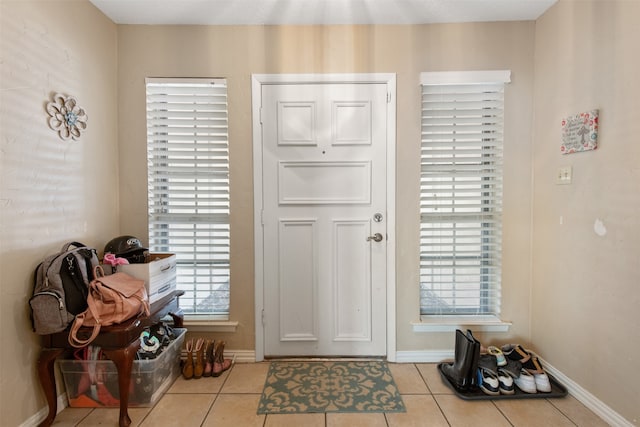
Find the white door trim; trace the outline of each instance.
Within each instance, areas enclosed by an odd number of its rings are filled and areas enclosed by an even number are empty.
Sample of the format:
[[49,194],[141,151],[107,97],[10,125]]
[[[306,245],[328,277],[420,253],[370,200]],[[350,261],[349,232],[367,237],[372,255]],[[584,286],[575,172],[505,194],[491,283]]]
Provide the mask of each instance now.
[[396,138],[396,75],[392,73],[374,73],[371,74],[252,74],[252,124],[253,146],[254,208],[254,246],[255,268],[255,353],[256,361],[264,361],[264,328],[262,323],[264,304],[264,279],[263,275],[262,190],[262,129],[261,125],[262,85],[276,84],[315,83],[382,83],[387,85],[388,100],[387,119],[387,219],[387,317],[386,345],[387,361],[396,362],[396,315],[395,228]]

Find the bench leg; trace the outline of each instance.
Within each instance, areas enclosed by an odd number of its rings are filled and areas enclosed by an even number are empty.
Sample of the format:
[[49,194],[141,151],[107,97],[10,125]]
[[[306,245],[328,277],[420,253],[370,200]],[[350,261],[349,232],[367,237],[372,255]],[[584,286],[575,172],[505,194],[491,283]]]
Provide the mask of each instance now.
[[62,354],[63,349],[42,349],[38,361],[38,366],[37,368],[41,385],[48,403],[49,411],[47,416],[39,425],[39,427],[46,427],[51,426],[56,416],[57,410],[56,381],[55,383],[54,365],[55,359]]
[[131,420],[128,414],[128,407],[131,373],[134,358],[140,344],[140,340],[134,340],[128,347],[117,349],[102,349],[109,359],[113,361],[117,368],[118,376],[120,403],[119,427],[130,427]]

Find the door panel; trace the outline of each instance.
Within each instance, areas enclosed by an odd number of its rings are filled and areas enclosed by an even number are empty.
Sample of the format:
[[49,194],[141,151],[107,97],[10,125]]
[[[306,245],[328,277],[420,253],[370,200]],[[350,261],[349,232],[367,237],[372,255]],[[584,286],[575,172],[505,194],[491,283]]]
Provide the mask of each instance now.
[[279,202],[281,206],[292,204],[312,205],[327,204],[369,204],[371,199],[371,162],[342,161],[336,162],[312,161],[302,162],[280,161],[278,170]]
[[279,312],[280,340],[285,341],[303,340],[308,341],[317,341],[318,335],[317,314],[315,310],[315,296],[317,292],[316,267],[316,254],[313,246],[318,239],[314,237],[315,225],[315,220],[281,220],[279,226],[279,265],[280,281],[277,291],[280,298],[279,305]]
[[264,320],[265,356],[292,356],[297,355],[332,356],[384,355],[386,350],[386,238],[379,242],[367,238],[377,232],[386,237],[386,221],[372,221],[375,213],[386,215],[386,138],[387,90],[385,84],[279,84],[262,86],[262,153]]
[[370,227],[368,218],[363,220],[339,221],[334,221],[333,257],[335,276],[333,281],[335,298],[334,299],[336,317],[334,323],[335,329],[334,336],[336,341],[371,341],[371,292],[370,288],[371,280],[371,269],[369,251],[367,239]]

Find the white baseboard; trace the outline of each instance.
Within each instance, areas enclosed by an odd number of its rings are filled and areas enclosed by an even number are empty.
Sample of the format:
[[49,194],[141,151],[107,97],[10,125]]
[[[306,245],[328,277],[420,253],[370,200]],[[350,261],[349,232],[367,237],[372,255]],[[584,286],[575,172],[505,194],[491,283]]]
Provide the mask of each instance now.
[[[256,362],[255,350],[230,350],[224,349],[224,359],[232,359],[236,363],[252,363]],[[182,348],[181,355],[181,359],[184,360],[186,359],[186,350]]]
[[[612,426],[621,427],[634,427],[634,425],[592,394],[558,370],[542,358],[538,356],[546,370],[567,388],[568,393],[570,394],[605,421]],[[397,363],[438,363],[447,360],[454,360],[454,351],[450,350],[434,350],[432,351],[397,351],[396,358]]]
[[447,360],[454,360],[454,350],[431,350],[429,351],[396,351],[396,363],[438,363]]
[[225,349],[225,357],[235,359],[235,363],[256,363],[256,355],[254,350],[229,350],[228,353]]
[[[47,416],[49,412],[48,406],[45,406],[25,421],[18,427],[37,427]],[[68,402],[66,392],[64,392],[57,397],[57,413],[59,413],[63,410],[68,406]]]
[[619,414],[595,396],[589,392],[539,356],[538,356],[545,370],[554,377],[562,384],[566,387],[569,393],[584,405],[596,414],[611,426],[628,427],[633,427],[634,425]]

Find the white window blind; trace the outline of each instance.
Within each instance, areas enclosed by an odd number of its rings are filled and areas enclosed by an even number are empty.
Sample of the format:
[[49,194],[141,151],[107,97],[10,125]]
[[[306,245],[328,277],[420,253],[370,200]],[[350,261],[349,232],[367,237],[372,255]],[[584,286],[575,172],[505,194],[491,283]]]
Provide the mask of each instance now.
[[177,258],[177,287],[186,293],[178,300],[185,314],[209,315],[213,318],[227,318],[229,310],[229,254],[230,240],[229,165],[226,79],[156,79],[148,78],[146,83],[149,230],[150,251],[175,253]]
[[501,287],[502,195],[504,84],[509,81],[509,71],[479,72],[423,73],[421,77],[422,87],[421,193],[420,204],[421,221],[420,246],[421,315],[500,315]]

